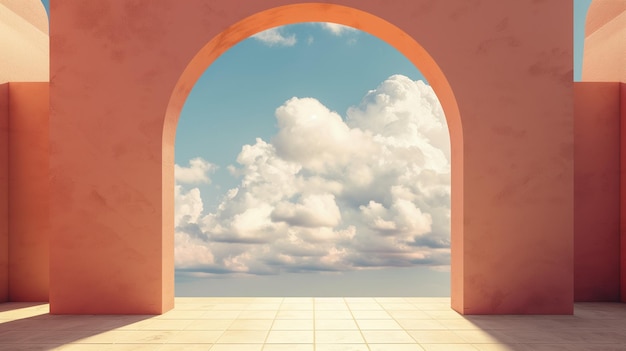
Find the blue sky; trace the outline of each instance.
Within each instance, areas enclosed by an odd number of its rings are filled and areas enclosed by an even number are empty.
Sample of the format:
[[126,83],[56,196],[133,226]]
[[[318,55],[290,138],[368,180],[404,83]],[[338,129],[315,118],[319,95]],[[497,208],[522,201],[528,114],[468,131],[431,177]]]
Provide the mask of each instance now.
[[[404,296],[449,296],[449,153],[445,119],[432,90],[422,82],[423,76],[410,62],[390,46],[369,34],[340,26],[304,23],[267,31],[236,45],[217,59],[197,82],[181,112],[176,141],[176,295],[181,296]],[[580,80],[584,19],[590,0],[574,0],[574,80]]]

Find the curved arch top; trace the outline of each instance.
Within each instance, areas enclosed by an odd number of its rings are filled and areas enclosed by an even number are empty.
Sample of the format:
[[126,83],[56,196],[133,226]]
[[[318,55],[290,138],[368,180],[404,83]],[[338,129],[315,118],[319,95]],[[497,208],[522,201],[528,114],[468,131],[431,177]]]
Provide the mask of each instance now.
[[[451,290],[460,292],[452,294],[454,303],[460,310],[460,297],[461,277],[461,250],[457,248],[462,240],[463,196],[463,184],[462,180],[463,168],[463,140],[461,120],[454,92],[440,67],[424,48],[410,36],[396,26],[370,13],[354,8],[335,4],[305,3],[285,5],[265,10],[248,17],[230,26],[212,39],[200,49],[184,70],[176,84],[169,102],[165,118],[163,133],[163,145],[168,146],[164,151],[165,157],[172,155],[178,119],[186,99],[194,84],[210,65],[223,53],[241,41],[264,30],[283,25],[306,22],[330,22],[349,26],[369,33],[383,40],[407,57],[422,73],[434,90],[444,110],[450,135],[452,172],[452,225],[454,229],[451,236],[453,264]],[[173,188],[171,171],[164,168],[163,189]],[[173,217],[173,207],[163,209]],[[168,196],[164,203],[173,203],[172,199]],[[172,226],[169,220],[163,226]]]
[[358,9],[341,5],[324,3],[306,3],[285,5],[265,10],[248,17],[232,25],[211,40],[201,48],[185,69],[177,83],[168,106],[164,130],[164,137],[169,138],[175,134],[178,116],[188,95],[196,81],[210,65],[213,61],[239,42],[267,29],[284,25],[306,22],[330,22],[349,26],[369,33],[379,38],[395,48],[411,61],[423,74],[436,93],[444,109],[450,132],[454,140],[462,140],[462,133],[461,122],[455,97],[451,87],[440,67],[422,46],[406,33],[396,26],[379,17]]

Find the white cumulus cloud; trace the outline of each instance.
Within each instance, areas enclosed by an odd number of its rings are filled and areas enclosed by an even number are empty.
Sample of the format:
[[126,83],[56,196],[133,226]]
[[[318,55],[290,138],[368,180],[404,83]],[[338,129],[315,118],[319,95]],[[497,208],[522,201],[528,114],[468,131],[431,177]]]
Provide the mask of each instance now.
[[208,174],[214,172],[217,168],[217,166],[199,157],[189,160],[189,166],[187,167],[180,166],[176,164],[175,166],[175,179],[177,183],[192,184],[203,183],[208,184],[211,182]]
[[450,195],[450,152],[447,125],[440,105],[432,89],[421,81],[413,81],[405,76],[394,75],[367,93],[360,103],[347,111],[345,118],[330,110],[314,98],[291,98],[276,110],[278,132],[268,141],[258,138],[254,144],[244,145],[234,165],[229,167],[231,174],[239,179],[238,185],[227,191],[214,211],[204,212],[199,190],[176,188],[176,227],[177,269],[194,274],[275,274],[284,272],[353,270],[396,266],[427,265],[440,270],[449,265]]
[[297,40],[295,34],[288,35],[284,34],[284,27],[276,27],[258,33],[252,36],[254,38],[269,46],[292,46],[296,44]]

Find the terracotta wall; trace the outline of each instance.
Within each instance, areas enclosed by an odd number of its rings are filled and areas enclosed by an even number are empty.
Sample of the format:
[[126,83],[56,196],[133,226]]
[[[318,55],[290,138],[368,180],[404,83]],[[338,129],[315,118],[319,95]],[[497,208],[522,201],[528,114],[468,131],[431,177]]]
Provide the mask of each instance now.
[[9,135],[8,142],[9,154],[8,167],[9,189],[9,258],[9,300],[14,301],[48,301],[49,269],[49,238],[49,221],[48,217],[49,195],[48,161],[49,157],[48,138],[49,98],[49,82],[39,83],[9,83]]
[[[172,174],[173,137],[178,113],[169,106],[181,106],[195,79],[215,56],[249,35],[274,26],[302,21],[334,21],[376,33],[393,45],[414,42],[399,49],[421,69],[442,99],[451,127],[453,150],[453,290],[453,307],[464,314],[571,313],[573,309],[573,178],[572,5],[571,1],[419,0],[384,2],[373,0],[338,0],[309,4],[293,4],[288,0],[187,0],[162,0],[141,8],[118,0],[56,2],[51,9],[51,206],[51,312],[56,313],[161,313],[173,305]],[[371,22],[355,12],[376,15],[380,24]],[[203,51],[208,42],[216,49]]]
[[8,179],[8,122],[9,118],[8,97],[8,84],[0,84],[0,302],[4,302],[8,300],[8,259],[9,249],[8,245],[9,223],[9,203],[8,192],[9,188]]
[[620,160],[620,118],[619,83],[577,82],[574,86],[575,135],[574,212],[574,243],[575,301],[618,301],[620,290]]

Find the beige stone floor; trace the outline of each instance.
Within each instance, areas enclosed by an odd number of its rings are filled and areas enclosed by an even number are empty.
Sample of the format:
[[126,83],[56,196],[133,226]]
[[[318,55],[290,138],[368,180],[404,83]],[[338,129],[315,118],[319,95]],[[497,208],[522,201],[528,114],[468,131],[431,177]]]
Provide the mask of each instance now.
[[260,351],[332,351],[477,350],[491,351],[500,350],[626,350],[626,304],[608,303],[576,303],[574,316],[462,316],[451,310],[449,298],[286,298],[176,298],[176,309],[159,316],[72,316],[50,315],[48,304],[16,303],[0,303],[0,350],[161,350]]

